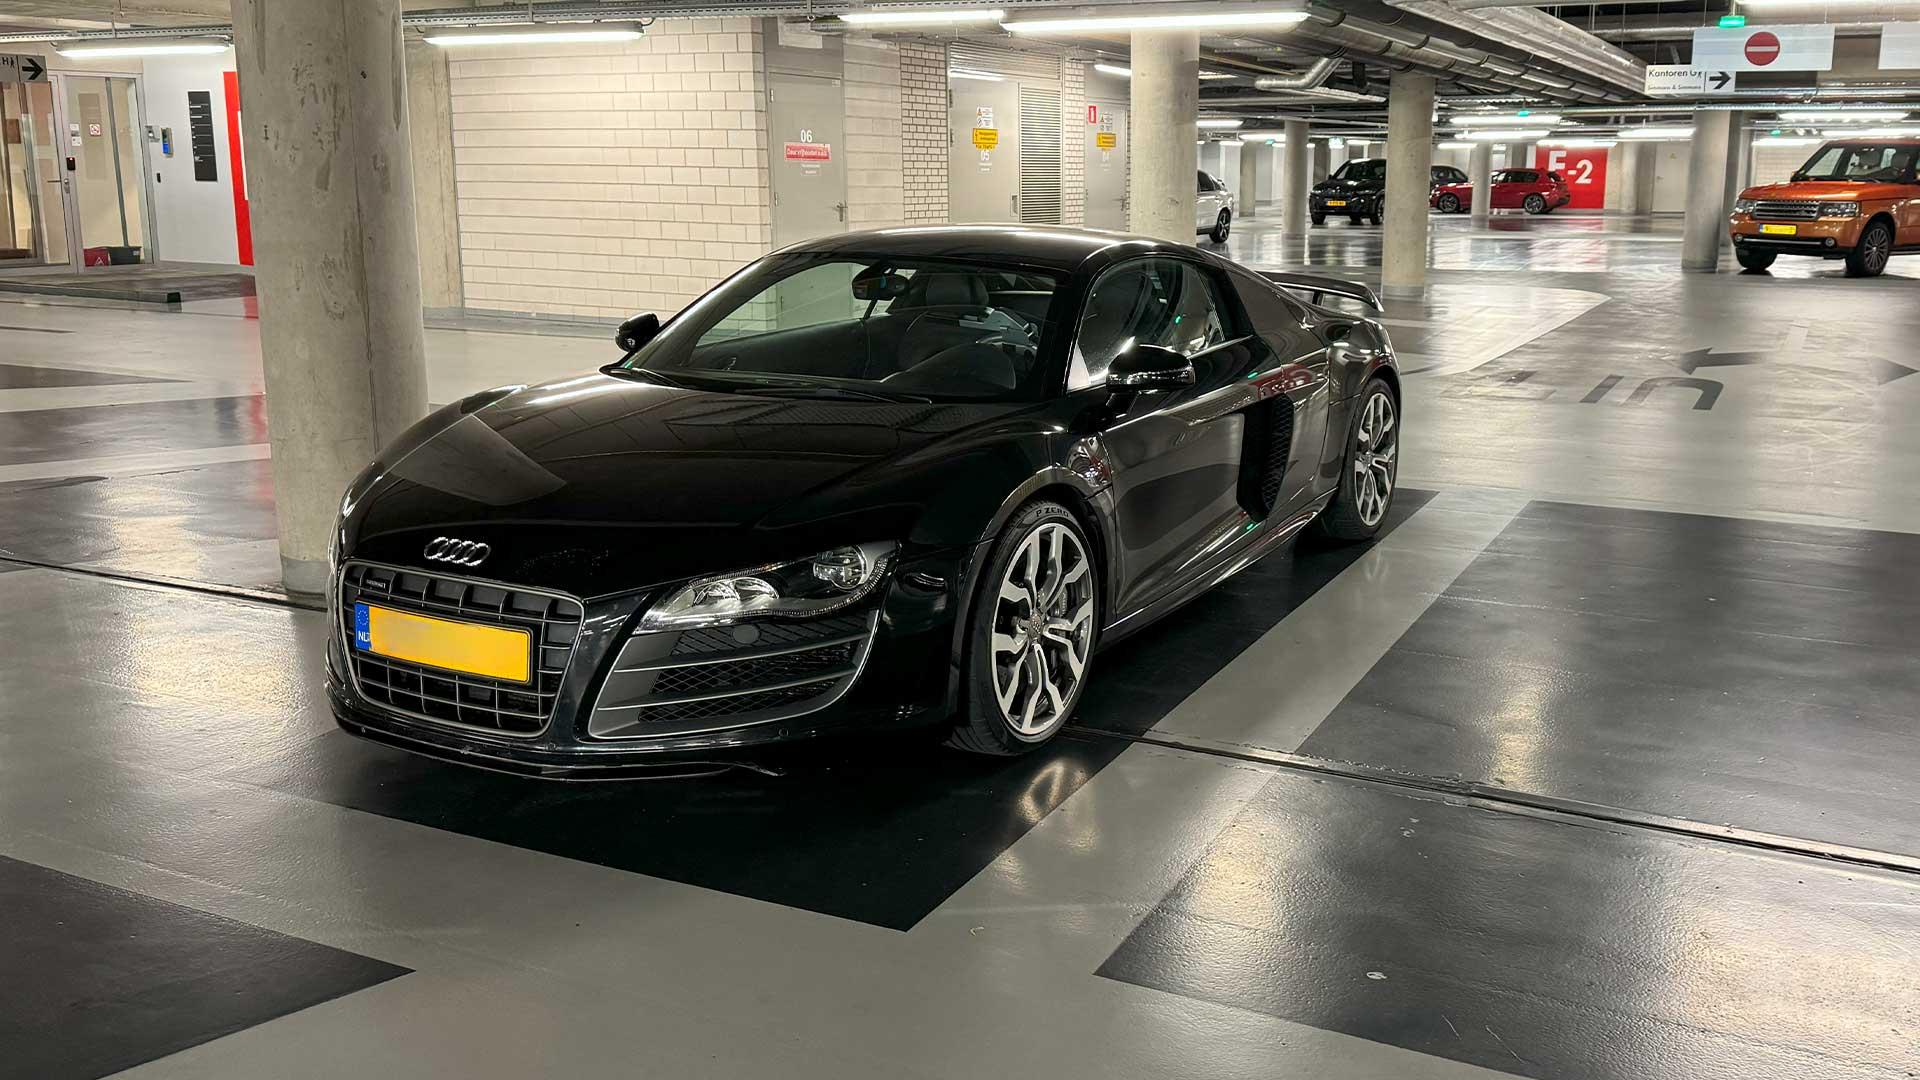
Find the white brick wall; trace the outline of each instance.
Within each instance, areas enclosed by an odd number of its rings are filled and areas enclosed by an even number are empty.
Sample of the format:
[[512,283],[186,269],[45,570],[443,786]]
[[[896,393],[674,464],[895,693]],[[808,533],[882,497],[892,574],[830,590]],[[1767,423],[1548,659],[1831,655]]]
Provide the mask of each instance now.
[[909,224],[943,224],[949,221],[948,182],[950,106],[948,92],[946,46],[910,41],[899,46],[899,70],[902,90],[900,108],[903,153],[904,219]]
[[1081,226],[1085,224],[1086,166],[1085,141],[1087,137],[1086,98],[1086,62],[1069,56],[1063,63],[1061,90],[1062,113],[1061,170],[1062,194],[1062,225]]
[[748,19],[661,19],[639,41],[608,45],[528,45],[457,54],[449,64],[456,189],[467,308],[567,316],[620,317],[648,310],[668,317],[736,268],[766,252],[770,242],[764,65],[758,23]]
[[846,43],[844,64],[845,132],[847,161],[848,229],[857,230],[899,225],[907,221],[903,176],[901,58],[899,50],[889,45],[860,44],[850,40]]

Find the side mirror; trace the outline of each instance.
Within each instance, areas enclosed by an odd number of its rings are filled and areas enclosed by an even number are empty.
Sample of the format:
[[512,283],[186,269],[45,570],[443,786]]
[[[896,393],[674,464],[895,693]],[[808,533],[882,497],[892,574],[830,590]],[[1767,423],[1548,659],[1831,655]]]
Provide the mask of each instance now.
[[661,324],[657,314],[645,313],[628,319],[619,326],[614,336],[615,345],[629,354],[638,350],[654,338],[660,330]]
[[1109,390],[1139,392],[1170,390],[1194,384],[1197,379],[1195,368],[1185,356],[1169,348],[1152,345],[1136,345],[1114,358],[1106,374]]

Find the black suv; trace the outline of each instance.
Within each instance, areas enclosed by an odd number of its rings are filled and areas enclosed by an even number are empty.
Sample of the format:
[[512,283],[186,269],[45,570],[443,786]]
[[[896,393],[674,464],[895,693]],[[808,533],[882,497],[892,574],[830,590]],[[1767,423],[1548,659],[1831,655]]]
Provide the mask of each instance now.
[[[1325,180],[1315,186],[1309,199],[1312,224],[1323,225],[1330,214],[1344,214],[1352,224],[1359,224],[1363,217],[1376,226],[1381,224],[1387,171],[1385,158],[1351,159],[1343,163]],[[1453,166],[1435,165],[1431,167],[1430,187],[1441,184],[1467,182],[1466,175]]]

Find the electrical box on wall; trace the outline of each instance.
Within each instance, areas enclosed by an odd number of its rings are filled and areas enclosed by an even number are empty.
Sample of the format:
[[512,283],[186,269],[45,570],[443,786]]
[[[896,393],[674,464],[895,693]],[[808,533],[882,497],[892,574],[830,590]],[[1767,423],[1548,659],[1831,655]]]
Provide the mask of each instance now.
[[159,137],[163,157],[172,157],[174,153],[173,146],[173,135],[171,127],[161,127]]

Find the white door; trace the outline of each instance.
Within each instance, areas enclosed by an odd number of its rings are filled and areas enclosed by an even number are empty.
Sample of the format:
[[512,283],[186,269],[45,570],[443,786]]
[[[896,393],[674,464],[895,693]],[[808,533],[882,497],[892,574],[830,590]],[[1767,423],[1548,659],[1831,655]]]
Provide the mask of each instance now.
[[952,78],[951,83],[950,218],[954,223],[1011,222],[1020,221],[1018,194],[1020,180],[1018,95],[1016,83],[1009,78]]
[[67,254],[74,268],[153,262],[145,182],[146,171],[137,80],[132,77],[56,74],[54,88],[59,141],[55,147],[62,171]]
[[819,236],[847,231],[847,198],[844,143],[844,101],[841,81],[834,79],[775,73],[768,76],[773,247],[778,248]]
[[1128,112],[1126,106],[1101,102],[1091,104],[1085,137],[1085,222],[1088,228],[1122,231],[1127,229],[1127,198]]

